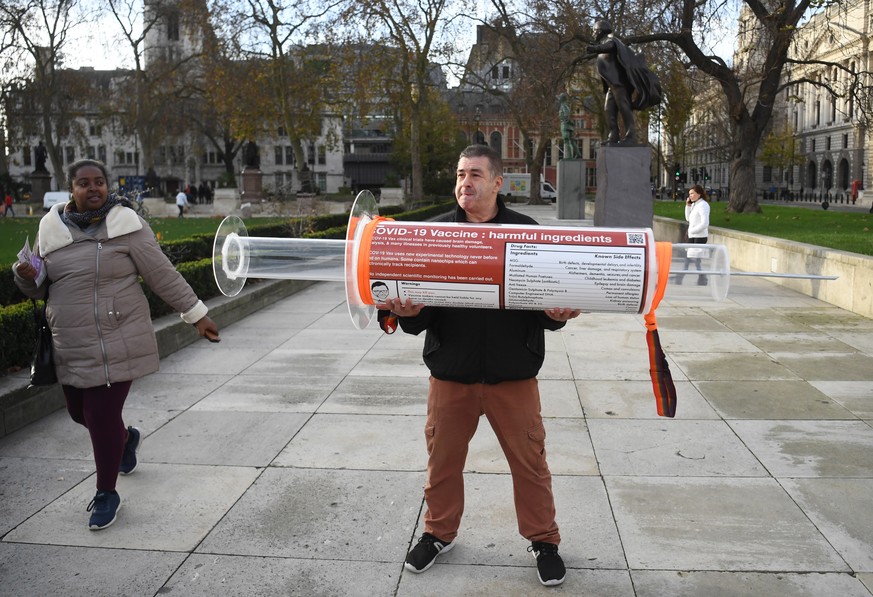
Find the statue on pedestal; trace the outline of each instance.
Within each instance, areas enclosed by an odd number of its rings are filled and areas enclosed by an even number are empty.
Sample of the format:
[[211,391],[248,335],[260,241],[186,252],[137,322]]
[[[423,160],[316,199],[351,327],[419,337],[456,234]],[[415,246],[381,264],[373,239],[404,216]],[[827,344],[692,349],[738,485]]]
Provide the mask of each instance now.
[[560,101],[559,110],[559,115],[564,154],[562,159],[577,159],[581,157],[574,134],[574,124],[571,118],[572,114],[569,102],[569,98],[566,93],[562,93],[556,98]]
[[[612,35],[613,30],[611,24],[605,20],[599,20],[595,26],[596,43],[588,46],[587,53],[597,57],[596,65],[606,93],[605,109],[609,132],[606,145],[637,145],[636,128],[632,110],[642,110],[659,104],[661,99],[661,88],[658,79],[646,66],[644,57],[634,52],[620,40]],[[618,123],[618,114],[621,114],[626,134],[621,138]]]
[[40,141],[38,145],[34,150],[35,160],[35,168],[34,172],[43,172],[47,173],[46,164],[47,156],[48,158],[47,150],[43,141]]

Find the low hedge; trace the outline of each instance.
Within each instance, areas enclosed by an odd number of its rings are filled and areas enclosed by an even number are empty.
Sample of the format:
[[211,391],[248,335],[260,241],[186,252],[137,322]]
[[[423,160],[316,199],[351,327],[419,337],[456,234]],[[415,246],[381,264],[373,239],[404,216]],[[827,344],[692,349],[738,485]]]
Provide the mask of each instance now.
[[[33,348],[34,329],[33,304],[15,286],[11,267],[0,269],[0,298],[5,306],[0,306],[0,375],[29,366]],[[212,256],[214,236],[209,234],[198,234],[182,240],[161,242],[161,248],[203,301],[221,295],[215,284],[212,267]],[[273,237],[297,237],[331,239],[345,239],[348,214],[333,214],[324,216],[291,219],[287,223],[254,225],[247,229],[248,236]],[[424,207],[404,213],[401,206],[390,206],[380,210],[380,215],[404,221],[423,221],[444,213],[455,204],[451,201]],[[172,313],[172,309],[143,284],[153,319]]]

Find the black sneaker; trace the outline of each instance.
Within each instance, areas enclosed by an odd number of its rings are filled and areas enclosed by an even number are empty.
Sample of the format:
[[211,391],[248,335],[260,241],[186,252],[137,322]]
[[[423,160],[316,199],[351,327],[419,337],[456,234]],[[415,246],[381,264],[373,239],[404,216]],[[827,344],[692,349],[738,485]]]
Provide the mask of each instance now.
[[119,471],[123,475],[128,475],[134,472],[138,464],[136,454],[142,443],[141,433],[139,429],[130,425],[127,429],[128,433],[128,437],[125,444]]
[[434,563],[438,555],[446,552],[452,549],[454,545],[454,541],[447,543],[439,539],[433,535],[425,532],[418,541],[417,545],[408,553],[404,567],[414,573],[421,573],[429,569]]
[[92,512],[89,522],[89,526],[90,530],[101,530],[106,528],[115,522],[121,503],[121,499],[119,495],[116,491],[98,491],[93,499],[87,507],[87,511]]
[[528,549],[534,556],[537,561],[537,565],[538,577],[541,583],[546,586],[554,586],[559,585],[564,582],[566,571],[564,563],[561,557],[558,553],[558,546],[554,544],[543,542],[533,542]]

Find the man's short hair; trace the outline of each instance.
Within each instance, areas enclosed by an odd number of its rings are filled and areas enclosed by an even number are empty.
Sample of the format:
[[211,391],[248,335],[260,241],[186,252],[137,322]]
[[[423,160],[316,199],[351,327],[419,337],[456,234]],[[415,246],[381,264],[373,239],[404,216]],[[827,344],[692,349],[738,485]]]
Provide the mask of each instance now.
[[467,158],[486,157],[489,161],[489,169],[491,170],[492,178],[503,175],[503,169],[502,158],[497,152],[487,145],[476,144],[468,146],[460,153],[459,158]]

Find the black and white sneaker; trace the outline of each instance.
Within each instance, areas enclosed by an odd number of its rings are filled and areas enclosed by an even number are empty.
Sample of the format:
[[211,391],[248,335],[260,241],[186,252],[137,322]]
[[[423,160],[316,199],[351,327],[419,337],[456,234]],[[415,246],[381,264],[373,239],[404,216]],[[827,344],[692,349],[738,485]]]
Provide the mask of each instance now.
[[421,573],[427,570],[432,566],[439,555],[452,549],[454,545],[454,541],[447,543],[441,540],[429,533],[425,532],[419,539],[417,544],[408,554],[404,565],[406,569],[414,573]]
[[537,568],[539,581],[545,586],[554,586],[559,585],[564,582],[566,571],[564,563],[561,557],[558,553],[558,546],[554,544],[543,542],[533,542],[528,549],[537,560]]

